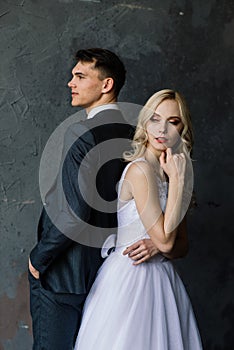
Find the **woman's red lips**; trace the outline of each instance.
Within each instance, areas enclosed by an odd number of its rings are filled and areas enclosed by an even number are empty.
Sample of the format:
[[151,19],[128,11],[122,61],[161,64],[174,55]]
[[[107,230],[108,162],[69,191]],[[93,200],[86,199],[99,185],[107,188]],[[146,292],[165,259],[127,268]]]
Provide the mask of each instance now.
[[164,143],[168,141],[168,139],[163,137],[160,137],[156,138],[157,142],[162,143]]

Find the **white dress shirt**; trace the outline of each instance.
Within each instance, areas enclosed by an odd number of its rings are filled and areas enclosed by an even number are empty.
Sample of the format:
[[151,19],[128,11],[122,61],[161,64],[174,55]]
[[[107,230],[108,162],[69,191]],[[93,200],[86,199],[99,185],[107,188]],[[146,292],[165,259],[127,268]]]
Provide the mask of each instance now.
[[108,103],[110,104],[106,104],[102,105],[92,108],[90,112],[88,113],[87,118],[87,119],[91,119],[92,118],[97,114],[102,111],[109,109],[119,110],[118,105],[115,103]]

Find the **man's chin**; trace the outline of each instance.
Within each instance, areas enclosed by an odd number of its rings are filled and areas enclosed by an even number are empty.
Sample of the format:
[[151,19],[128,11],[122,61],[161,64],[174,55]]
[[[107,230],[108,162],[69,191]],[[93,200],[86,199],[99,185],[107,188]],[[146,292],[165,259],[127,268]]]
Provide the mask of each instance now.
[[71,106],[74,107],[79,107],[80,106],[78,102],[72,101],[71,102]]

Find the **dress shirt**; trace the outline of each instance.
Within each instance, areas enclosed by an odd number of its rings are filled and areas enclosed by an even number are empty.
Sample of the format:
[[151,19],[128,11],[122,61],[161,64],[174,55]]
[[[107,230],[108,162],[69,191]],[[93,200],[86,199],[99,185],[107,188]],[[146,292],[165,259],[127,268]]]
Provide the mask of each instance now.
[[92,110],[88,113],[87,118],[87,119],[91,119],[92,118],[97,114],[102,111],[109,109],[119,110],[117,109],[119,109],[117,104],[115,103],[110,103],[108,104],[100,105],[91,109]]

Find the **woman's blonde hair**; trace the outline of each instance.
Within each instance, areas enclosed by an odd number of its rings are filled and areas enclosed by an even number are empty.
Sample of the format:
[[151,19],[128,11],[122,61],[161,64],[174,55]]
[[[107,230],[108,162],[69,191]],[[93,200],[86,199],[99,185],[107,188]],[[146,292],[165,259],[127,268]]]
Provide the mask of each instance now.
[[184,98],[180,93],[170,89],[165,89],[159,91],[150,97],[141,111],[138,118],[138,122],[132,144],[133,150],[124,153],[124,159],[127,161],[132,161],[143,156],[145,152],[148,139],[148,135],[146,131],[146,125],[159,105],[161,103],[165,100],[173,100],[177,101],[179,107],[181,119],[183,124],[183,128],[181,134],[182,148],[179,152],[183,151],[187,153],[191,152],[193,144],[193,134],[190,113]]

